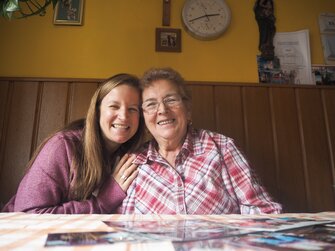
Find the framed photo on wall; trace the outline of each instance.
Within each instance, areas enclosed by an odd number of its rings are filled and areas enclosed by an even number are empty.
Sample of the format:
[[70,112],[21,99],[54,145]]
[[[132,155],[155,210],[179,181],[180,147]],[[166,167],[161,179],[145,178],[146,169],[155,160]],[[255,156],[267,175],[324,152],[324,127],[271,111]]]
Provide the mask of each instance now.
[[335,65],[312,65],[312,71],[314,80],[316,85],[331,85],[335,86]]
[[54,24],[57,25],[82,25],[83,23],[83,14],[84,0],[68,0],[66,1],[58,1],[54,11]]
[[165,28],[156,28],[156,51],[169,52],[181,52],[181,29]]

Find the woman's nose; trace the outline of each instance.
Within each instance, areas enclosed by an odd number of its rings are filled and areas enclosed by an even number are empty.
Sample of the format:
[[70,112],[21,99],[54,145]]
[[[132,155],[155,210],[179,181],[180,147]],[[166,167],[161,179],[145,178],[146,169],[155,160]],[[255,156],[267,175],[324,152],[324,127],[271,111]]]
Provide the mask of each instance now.
[[160,102],[159,102],[157,110],[158,113],[165,113],[167,109],[167,108],[164,102],[162,101]]
[[119,108],[118,117],[122,119],[126,119],[128,116],[128,110],[125,108],[121,108],[120,110]]

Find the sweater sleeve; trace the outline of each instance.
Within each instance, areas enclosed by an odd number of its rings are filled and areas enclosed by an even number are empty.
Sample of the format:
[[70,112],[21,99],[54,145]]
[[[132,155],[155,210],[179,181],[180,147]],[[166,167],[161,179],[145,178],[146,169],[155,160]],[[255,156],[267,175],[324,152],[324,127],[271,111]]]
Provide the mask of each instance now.
[[118,206],[119,206],[126,195],[112,177],[108,178],[102,186],[98,195],[84,201],[80,201],[68,200],[70,185],[70,165],[72,156],[69,139],[64,138],[62,135],[56,135],[49,140],[40,152],[32,165],[20,183],[16,196],[14,204],[14,211],[20,211],[32,213],[76,214],[111,213]]

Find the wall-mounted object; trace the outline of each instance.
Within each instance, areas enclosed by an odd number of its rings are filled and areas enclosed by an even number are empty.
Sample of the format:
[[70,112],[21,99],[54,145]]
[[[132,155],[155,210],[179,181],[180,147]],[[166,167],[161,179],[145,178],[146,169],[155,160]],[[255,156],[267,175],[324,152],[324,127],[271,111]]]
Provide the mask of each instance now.
[[69,0],[37,0],[39,1],[33,0],[1,0],[0,3],[0,16],[2,16],[9,19],[18,18],[24,18],[37,15],[42,16],[46,15],[46,10],[51,3],[54,8],[56,4],[61,1],[63,2]]
[[225,0],[186,0],[184,5],[182,9],[182,22],[185,29],[190,35],[197,39],[204,40],[211,40],[219,38],[227,29],[230,23],[231,19],[231,13],[230,9]]
[[156,51],[169,52],[181,52],[181,29],[163,28],[156,28]]
[[82,25],[83,23],[83,16],[84,0],[74,0],[70,1],[64,0],[66,1],[62,1],[58,2],[55,8],[54,15],[54,24],[57,25]]
[[316,85],[334,85],[335,87],[335,66],[327,65],[312,65],[312,71],[314,80]]
[[324,57],[325,64],[331,65],[335,65],[335,13],[321,13],[319,16],[319,25],[323,49]]
[[164,26],[170,26],[170,22],[171,6],[171,0],[163,0],[163,7],[162,24]]
[[281,77],[285,80],[283,83],[298,84],[307,84],[312,85],[315,83],[312,76],[311,63],[310,40],[310,34],[308,29],[304,29],[296,31],[288,32],[276,32],[274,39],[274,51],[280,62]]
[[274,60],[275,56],[273,41],[276,33],[276,28],[275,23],[276,19],[274,15],[274,5],[273,0],[256,0],[253,9],[258,26],[259,30],[259,43],[258,48],[261,53],[261,57],[267,60]]
[[331,32],[335,32],[335,13],[321,13],[319,16],[319,22],[320,32],[323,33]]
[[323,47],[324,57],[325,63],[328,64],[335,65],[335,32],[331,34],[321,34],[321,39]]

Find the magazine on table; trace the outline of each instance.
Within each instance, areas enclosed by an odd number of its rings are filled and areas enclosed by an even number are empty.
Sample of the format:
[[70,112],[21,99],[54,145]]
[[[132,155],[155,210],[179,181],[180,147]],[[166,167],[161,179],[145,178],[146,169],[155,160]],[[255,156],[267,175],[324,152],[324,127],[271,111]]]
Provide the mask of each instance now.
[[240,229],[236,229],[229,227],[222,223],[218,223],[204,220],[164,220],[160,221],[104,221],[108,226],[113,227],[115,231],[85,232],[49,233],[45,245],[46,247],[59,246],[72,246],[87,245],[110,244],[121,242],[135,243],[138,242],[145,242],[170,241],[175,242],[201,240],[224,238],[250,233],[254,231]]
[[[95,232],[78,232],[56,233],[52,233],[48,234],[47,239],[45,245],[46,247],[57,246],[69,246],[90,245],[107,244],[111,244],[119,242],[134,242],[139,240],[139,237],[127,232],[109,232],[105,231]],[[140,241],[147,241],[147,239],[143,239]]]
[[327,224],[335,222],[335,221],[331,220],[318,220],[305,218],[291,217],[282,217],[259,217],[235,219],[228,219],[226,222],[230,227],[248,230],[258,231],[265,232],[273,232],[299,228],[310,226]]
[[[186,246],[201,246],[222,245],[231,245],[231,241],[235,242],[236,240],[244,245],[258,241],[262,243],[274,239],[273,243],[291,241],[291,246],[293,242],[298,242],[297,246],[302,245],[319,245],[315,240],[309,241],[305,240],[301,240],[297,237],[288,236],[287,231],[294,231],[293,233],[299,233],[309,227],[315,232],[303,232],[304,236],[315,234],[318,226],[323,227],[329,222],[328,229],[334,229],[330,223],[334,223],[334,221],[297,218],[293,217],[278,217],[274,218],[266,217],[256,217],[258,218],[227,219],[223,222],[216,222],[202,219],[168,220],[114,221],[102,221],[107,225],[113,228],[114,231],[53,233],[48,234],[45,247],[58,246],[96,245],[101,244],[112,244],[120,242],[134,243],[143,242],[170,241],[177,245],[179,242],[178,250],[182,250]],[[333,241],[335,240],[334,231],[326,230],[333,235]],[[329,249],[319,249],[323,251]]]
[[216,250],[253,251],[266,251],[270,250],[277,251],[331,251],[335,250],[335,228],[329,225],[318,225],[309,227],[296,229],[292,229],[286,232],[266,232],[249,234],[244,236],[237,236],[223,239],[219,239],[199,241],[180,243],[173,243],[175,250],[180,251],[203,251]]
[[123,231],[137,234],[139,236],[154,240],[168,240],[176,242],[181,241],[204,240],[210,239],[225,238],[233,236],[248,234],[255,231],[247,229],[241,229],[233,228],[224,223],[198,219],[190,219],[186,220],[168,220],[154,221],[150,220],[136,221],[104,221],[105,224],[119,231]]

